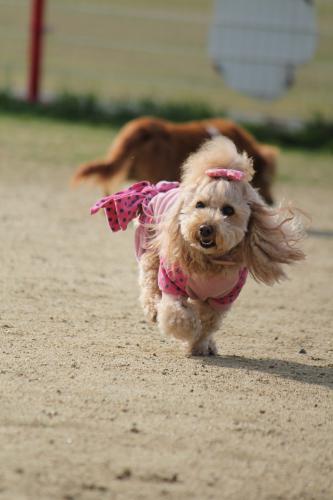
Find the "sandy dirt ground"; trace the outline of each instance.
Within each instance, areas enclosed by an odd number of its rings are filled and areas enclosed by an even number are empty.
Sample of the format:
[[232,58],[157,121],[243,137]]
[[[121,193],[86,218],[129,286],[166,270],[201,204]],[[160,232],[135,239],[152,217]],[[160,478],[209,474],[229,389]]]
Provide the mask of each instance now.
[[99,196],[99,191],[83,188],[73,192],[67,189],[69,170],[64,167],[43,169],[26,162],[17,174],[5,160],[1,166],[1,268],[0,429],[0,500],[47,499],[79,500],[98,499],[229,499],[233,500],[288,499],[324,500],[333,498],[333,370],[332,313],[333,247],[332,194],[328,189],[280,186],[277,192],[291,197],[311,214],[313,232],[305,243],[308,260],[290,270],[290,281],[271,288],[248,282],[217,338],[220,354],[210,358],[185,358],[180,344],[164,338],[144,321],[138,303],[137,269],[133,253],[133,227],[125,233],[111,235],[102,216],[89,217],[89,207]]

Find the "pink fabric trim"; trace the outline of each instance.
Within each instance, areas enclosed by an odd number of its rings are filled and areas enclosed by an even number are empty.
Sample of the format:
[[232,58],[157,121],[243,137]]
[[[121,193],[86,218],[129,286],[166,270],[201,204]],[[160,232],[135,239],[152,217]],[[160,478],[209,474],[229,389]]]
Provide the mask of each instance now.
[[169,182],[163,181],[158,183],[157,185],[153,185],[146,181],[135,184],[124,190],[103,198],[95,203],[91,210],[92,215],[96,213],[103,207],[109,224],[112,231],[126,230],[130,221],[140,215],[139,221],[143,223],[147,222],[146,215],[148,205],[152,198],[158,194],[166,192],[179,186],[179,182]]
[[167,268],[162,258],[160,258],[160,263],[158,275],[158,285],[160,290],[168,294],[176,296],[181,296],[188,297],[188,292],[187,294],[186,289],[188,278],[183,273],[179,267],[177,267],[174,269]]
[[140,222],[135,232],[135,251],[138,261],[146,250],[151,236],[154,232],[150,231],[151,226],[155,226],[161,223],[165,215],[172,206],[174,205],[178,198],[179,191],[178,187],[165,192],[159,193],[151,199],[140,219]]
[[209,302],[212,307],[216,309],[223,309],[227,306],[230,306],[238,297],[242,289],[245,284],[248,274],[247,268],[242,268],[239,273],[239,279],[237,283],[233,289],[229,293],[224,296],[217,298],[213,298],[209,299]]
[[[179,267],[172,269],[167,267],[163,259],[161,258],[158,275],[158,286],[162,292],[176,296],[189,297],[193,299],[204,300],[208,300],[209,304],[215,309],[223,309],[232,304],[236,300],[246,281],[248,275],[248,271],[245,267],[239,271],[238,280],[231,290],[216,297],[205,297],[196,295],[188,286],[189,277],[185,275]],[[210,280],[207,280],[206,285],[209,294]]]

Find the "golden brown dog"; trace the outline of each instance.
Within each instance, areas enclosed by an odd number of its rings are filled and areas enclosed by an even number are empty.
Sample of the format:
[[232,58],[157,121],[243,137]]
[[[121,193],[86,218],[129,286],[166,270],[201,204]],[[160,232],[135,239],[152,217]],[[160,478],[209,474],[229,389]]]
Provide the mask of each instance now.
[[239,154],[231,141],[224,137],[217,137],[205,143],[196,153],[190,156],[183,165],[181,183],[161,182],[154,186],[148,183],[137,183],[129,188],[100,200],[92,207],[92,214],[103,208],[111,231],[125,230],[130,222],[136,219],[137,224],[134,241],[140,272],[140,298],[146,318],[157,322],[161,331],[183,342],[189,354],[207,356],[217,352],[213,336],[244,286],[249,274],[258,282],[271,285],[285,278],[284,266],[304,259],[304,254],[299,246],[303,233],[302,222],[296,211],[289,206],[273,209],[267,205],[250,183],[254,172],[252,162],[245,153]]
[[153,117],[143,117],[128,122],[120,131],[114,141],[107,155],[106,159],[89,162],[79,167],[73,178],[74,184],[85,179],[91,179],[101,185],[106,194],[115,190],[119,184],[126,179],[147,180],[153,183],[163,180],[176,181],[180,180],[180,167],[187,157],[198,149],[207,140],[215,136],[222,135],[232,140],[240,152],[244,151],[252,158],[255,172],[252,183],[268,204],[272,204],[273,200],[271,188],[276,169],[276,163],[277,149],[271,146],[261,144],[243,128],[232,121],[224,119],[210,119],[179,124]]

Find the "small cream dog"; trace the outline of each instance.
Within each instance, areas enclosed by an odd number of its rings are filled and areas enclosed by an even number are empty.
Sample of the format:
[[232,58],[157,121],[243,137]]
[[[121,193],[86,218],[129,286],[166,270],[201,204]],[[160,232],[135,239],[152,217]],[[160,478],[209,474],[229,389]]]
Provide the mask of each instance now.
[[226,138],[218,137],[205,143],[199,151],[191,155],[183,166],[181,183],[160,182],[155,186],[145,182],[136,183],[128,189],[102,199],[92,209],[92,214],[104,207],[112,231],[125,230],[132,219],[139,218],[135,236],[135,243],[140,272],[141,302],[146,317],[152,321],[157,321],[161,331],[186,343],[188,352],[193,355],[208,355],[217,353],[213,335],[220,325],[223,318],[240,292],[249,272],[256,281],[270,285],[286,276],[281,265],[304,259],[304,253],[296,246],[302,235],[302,224],[289,208],[272,209],[267,206],[257,192],[250,184],[253,174],[252,162],[245,153],[239,155],[234,144]]

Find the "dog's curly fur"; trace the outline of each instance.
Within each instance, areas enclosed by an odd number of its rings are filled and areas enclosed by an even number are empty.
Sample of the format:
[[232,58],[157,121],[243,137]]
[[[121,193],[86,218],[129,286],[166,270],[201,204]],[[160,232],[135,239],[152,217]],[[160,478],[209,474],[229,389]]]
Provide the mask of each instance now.
[[114,192],[120,183],[127,179],[146,180],[156,183],[162,180],[173,181],[179,181],[181,166],[188,156],[198,150],[201,145],[214,134],[220,134],[232,140],[239,151],[245,151],[253,159],[254,173],[252,184],[257,188],[267,203],[272,204],[272,185],[275,175],[278,150],[274,147],[260,143],[248,132],[238,124],[230,120],[217,118],[183,123],[176,123],[153,117],[141,117],[127,123],[118,133],[105,159],[98,160],[86,163],[79,167],[73,176],[73,184],[90,179],[101,185],[105,193]]
[[[232,271],[246,267],[255,280],[270,285],[281,280],[285,275],[282,265],[303,259],[305,254],[296,246],[302,235],[302,225],[299,219],[289,207],[282,207],[275,209],[269,208],[250,183],[253,173],[252,162],[245,153],[239,154],[232,142],[224,138],[215,138],[204,145],[200,150],[189,157],[183,167],[179,196],[176,202],[167,213],[162,223],[156,225],[155,234],[148,249],[140,261],[141,302],[147,319],[157,322],[162,331],[186,343],[188,352],[194,355],[209,355],[217,352],[212,335],[219,326],[225,314],[210,307],[208,303],[182,297],[178,297],[160,292],[157,281],[160,254],[170,266],[180,266],[186,275],[213,276],[221,276],[222,281]],[[224,179],[214,179],[205,174],[206,169],[220,167],[241,170],[246,174],[243,181],[228,181]],[[208,224],[214,228],[214,245],[209,248],[203,247],[200,242],[199,227],[203,224]],[[235,214],[227,216],[220,212],[224,205],[232,206]],[[200,208],[195,207],[200,200]]]

